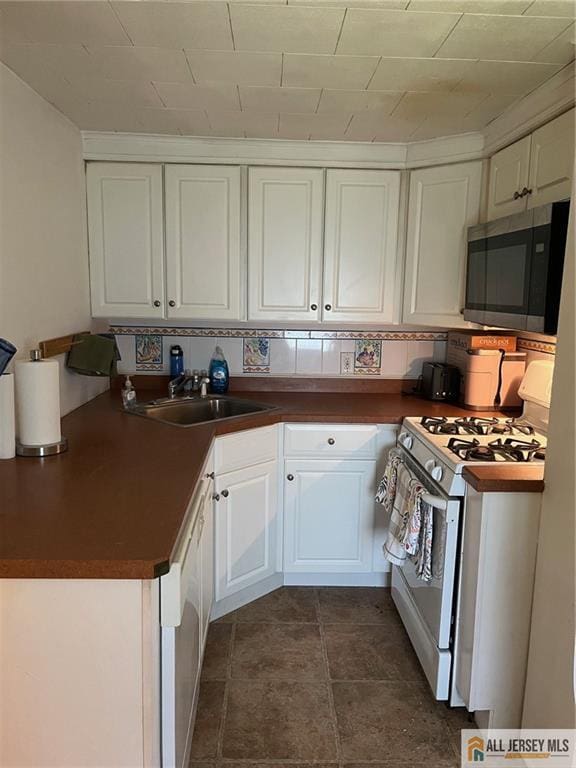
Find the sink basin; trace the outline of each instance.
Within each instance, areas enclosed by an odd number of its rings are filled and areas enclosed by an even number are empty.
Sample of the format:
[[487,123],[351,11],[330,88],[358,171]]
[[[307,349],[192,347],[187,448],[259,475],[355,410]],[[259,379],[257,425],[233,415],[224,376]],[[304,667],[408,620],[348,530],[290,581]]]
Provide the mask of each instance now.
[[213,395],[205,398],[196,397],[159,400],[137,405],[128,412],[161,422],[175,425],[181,427],[186,427],[218,420],[235,418],[252,414],[277,410],[276,406],[265,405],[242,399]]

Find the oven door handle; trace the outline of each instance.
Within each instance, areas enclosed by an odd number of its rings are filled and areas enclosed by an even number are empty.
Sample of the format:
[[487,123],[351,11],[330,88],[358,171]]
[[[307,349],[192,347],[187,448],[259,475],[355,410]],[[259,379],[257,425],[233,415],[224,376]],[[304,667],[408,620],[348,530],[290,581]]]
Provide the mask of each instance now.
[[424,502],[432,507],[436,509],[443,510],[447,510],[447,501],[441,497],[425,493],[421,497]]

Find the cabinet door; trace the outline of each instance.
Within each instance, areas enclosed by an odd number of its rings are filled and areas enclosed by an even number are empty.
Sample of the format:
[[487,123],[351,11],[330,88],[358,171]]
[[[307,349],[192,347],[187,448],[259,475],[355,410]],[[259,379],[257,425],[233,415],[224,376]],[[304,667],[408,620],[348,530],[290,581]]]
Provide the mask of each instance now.
[[285,462],[284,503],[284,572],[368,572],[372,570],[372,547],[374,512],[375,472],[376,461],[322,461],[290,460]]
[[396,292],[397,243],[399,207],[400,173],[395,171],[359,170],[328,170],[326,176],[326,202],[324,264],[324,286],[322,304],[322,320],[326,322],[393,322]]
[[571,183],[574,165],[574,147],[575,111],[573,109],[539,129],[532,134],[532,141],[530,167],[530,180],[528,186],[531,192],[527,197],[528,209],[570,197],[571,191]]
[[210,486],[201,511],[203,525],[200,543],[201,577],[201,632],[202,648],[204,647],[214,598],[214,503],[212,491],[212,484]]
[[463,305],[467,244],[467,228],[477,223],[479,215],[482,163],[479,161],[411,172],[406,251],[406,267],[403,318],[404,322],[428,325],[454,326],[464,324],[461,313]]
[[165,171],[166,197],[166,229],[168,318],[244,320],[244,277],[241,260],[241,183],[240,168],[221,166],[167,165]]
[[250,168],[249,173],[249,204],[248,249],[249,275],[248,320],[274,320],[303,321],[316,320],[320,317],[323,210],[323,188],[324,170],[318,169],[281,168]]
[[87,167],[87,198],[92,316],[98,317],[119,317],[147,318],[164,317],[164,284],[162,186],[162,166],[157,164],[89,163]]
[[222,475],[216,480],[216,492],[220,499],[215,504],[216,548],[216,602],[221,600],[274,574],[277,570],[277,461],[272,461]]
[[496,153],[490,160],[487,220],[491,220],[524,211],[526,207],[526,197],[517,197],[528,184],[531,141],[530,135],[522,139]]

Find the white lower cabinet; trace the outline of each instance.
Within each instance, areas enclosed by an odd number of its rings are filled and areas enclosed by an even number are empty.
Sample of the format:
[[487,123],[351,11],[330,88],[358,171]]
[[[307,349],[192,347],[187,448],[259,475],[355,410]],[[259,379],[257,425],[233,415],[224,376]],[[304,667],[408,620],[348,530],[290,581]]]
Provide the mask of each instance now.
[[491,728],[519,728],[521,723],[523,698],[529,646],[531,611],[540,515],[541,495],[536,493],[479,493],[469,486],[467,490],[460,566],[458,619],[455,642],[455,678],[457,690],[469,711],[482,712],[481,721]]
[[284,572],[323,572],[372,572],[372,545],[375,475],[376,461],[343,460],[319,461],[302,459],[285,461],[284,510]]
[[216,517],[216,601],[220,601],[273,575],[277,570],[277,461],[271,461],[228,473],[217,478],[215,511]]

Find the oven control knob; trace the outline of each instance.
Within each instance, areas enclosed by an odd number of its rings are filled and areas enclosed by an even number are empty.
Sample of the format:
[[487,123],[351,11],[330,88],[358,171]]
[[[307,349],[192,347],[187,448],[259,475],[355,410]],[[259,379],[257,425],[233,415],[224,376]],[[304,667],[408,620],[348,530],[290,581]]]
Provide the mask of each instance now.
[[413,443],[413,439],[411,435],[407,434],[406,432],[402,432],[399,436],[399,441],[402,446],[408,450],[412,448]]
[[431,475],[431,477],[437,481],[441,480],[443,476],[443,468],[437,465],[433,459],[430,459],[425,462],[425,468],[427,472]]

